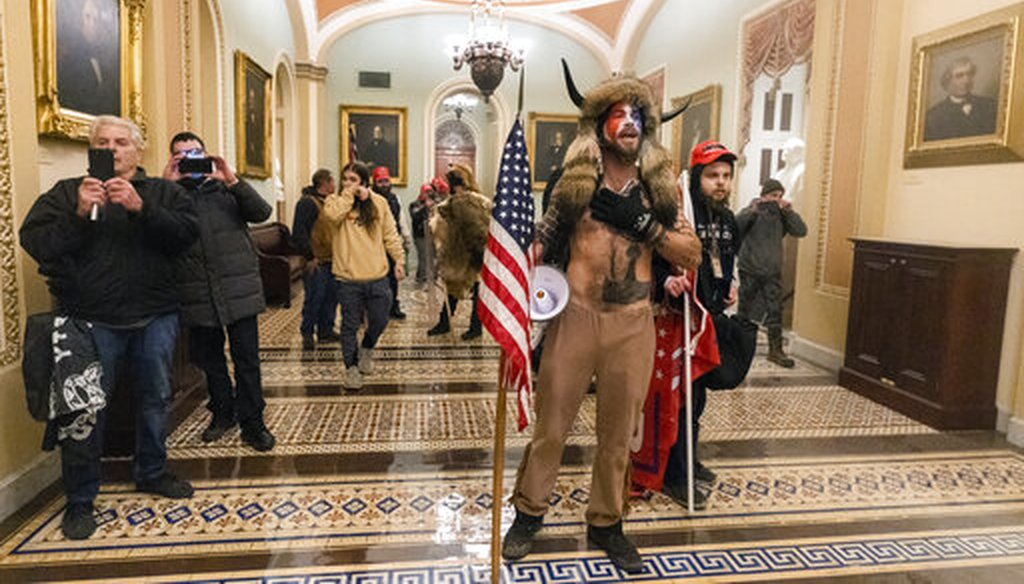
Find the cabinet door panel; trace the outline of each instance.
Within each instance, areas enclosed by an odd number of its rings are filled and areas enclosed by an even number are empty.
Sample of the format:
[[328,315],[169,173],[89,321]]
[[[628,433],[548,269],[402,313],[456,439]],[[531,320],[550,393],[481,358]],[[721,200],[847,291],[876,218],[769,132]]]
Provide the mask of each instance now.
[[897,306],[893,301],[898,283],[897,264],[896,259],[886,254],[866,252],[858,255],[853,286],[855,298],[851,298],[851,305],[857,311],[851,314],[848,336],[847,364],[864,374],[878,378],[886,375],[888,371],[886,364],[890,350],[891,338],[898,327],[893,311]]
[[922,258],[899,259],[900,270],[905,302],[900,308],[898,314],[904,330],[904,339],[895,358],[893,371],[897,385],[901,388],[934,402],[940,401],[935,378],[944,335],[943,330],[946,290],[949,285],[949,271],[947,262]]

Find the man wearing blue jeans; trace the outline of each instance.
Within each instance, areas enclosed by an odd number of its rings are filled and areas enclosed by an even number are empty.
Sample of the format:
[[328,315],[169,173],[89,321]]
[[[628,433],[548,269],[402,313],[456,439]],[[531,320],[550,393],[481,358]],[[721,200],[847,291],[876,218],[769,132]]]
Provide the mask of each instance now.
[[328,169],[318,169],[312,176],[312,184],[303,189],[302,196],[296,205],[292,234],[293,245],[307,260],[303,280],[305,293],[300,328],[304,350],[312,350],[317,342],[339,342],[339,336],[333,331],[338,306],[335,278],[332,272],[332,254],[333,228],[326,220],[322,212],[325,198],[335,192],[335,180]]
[[178,300],[174,264],[197,238],[197,216],[191,201],[177,184],[147,176],[138,166],[143,146],[142,134],[134,122],[111,116],[97,116],[89,132],[90,147],[112,151],[114,177],[87,176],[63,180],[37,199],[20,230],[20,242],[38,263],[56,303],[55,312],[80,324],[81,342],[93,344],[102,370],[98,381],[105,399],[93,394],[100,409],[84,411],[77,407],[51,421],[47,436],[61,445],[63,480],[68,503],[61,525],[65,538],[88,539],[96,529],[93,502],[100,488],[105,406],[112,397],[120,369],[126,366],[132,375],[136,406],[136,440],[133,472],[137,490],[175,499],[192,497],[192,485],[167,472],[165,440],[171,380],[171,365],[178,324]]

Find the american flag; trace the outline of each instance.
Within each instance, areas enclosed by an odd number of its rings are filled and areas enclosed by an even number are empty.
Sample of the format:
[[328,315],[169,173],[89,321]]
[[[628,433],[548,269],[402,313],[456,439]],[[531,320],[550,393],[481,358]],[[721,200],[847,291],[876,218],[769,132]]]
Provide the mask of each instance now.
[[518,409],[518,427],[521,432],[528,424],[532,387],[530,355],[529,277],[532,261],[527,250],[532,243],[534,234],[534,208],[528,159],[521,121],[517,119],[508,136],[502,158],[482,272],[478,313],[483,325],[501,346],[504,356],[504,367],[502,371],[504,387],[516,390]]

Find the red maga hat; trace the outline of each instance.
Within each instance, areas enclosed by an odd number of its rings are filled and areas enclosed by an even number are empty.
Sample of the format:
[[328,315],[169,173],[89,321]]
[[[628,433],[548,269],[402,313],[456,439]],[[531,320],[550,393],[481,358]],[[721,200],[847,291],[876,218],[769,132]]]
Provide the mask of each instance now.
[[433,187],[431,183],[423,183],[421,186],[421,190],[419,194],[424,195],[428,194],[432,189],[433,191]]
[[430,184],[434,189],[434,190],[440,194],[449,194],[449,185],[442,177],[438,176],[431,180]]
[[391,179],[388,167],[384,166],[378,166],[373,169],[372,174],[372,180],[377,181],[383,179]]
[[696,145],[691,152],[689,165],[691,169],[697,165],[707,165],[718,161],[729,162],[733,162],[737,160],[737,156],[733,153],[720,142],[716,140],[707,140]]

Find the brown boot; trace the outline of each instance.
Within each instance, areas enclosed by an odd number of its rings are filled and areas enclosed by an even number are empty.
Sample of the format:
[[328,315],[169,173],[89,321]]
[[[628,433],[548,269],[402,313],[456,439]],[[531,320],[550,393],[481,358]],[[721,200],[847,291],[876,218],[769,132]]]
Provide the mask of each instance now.
[[781,333],[779,336],[770,335],[769,344],[769,352],[767,358],[769,361],[785,368],[793,368],[796,362],[783,351]]

